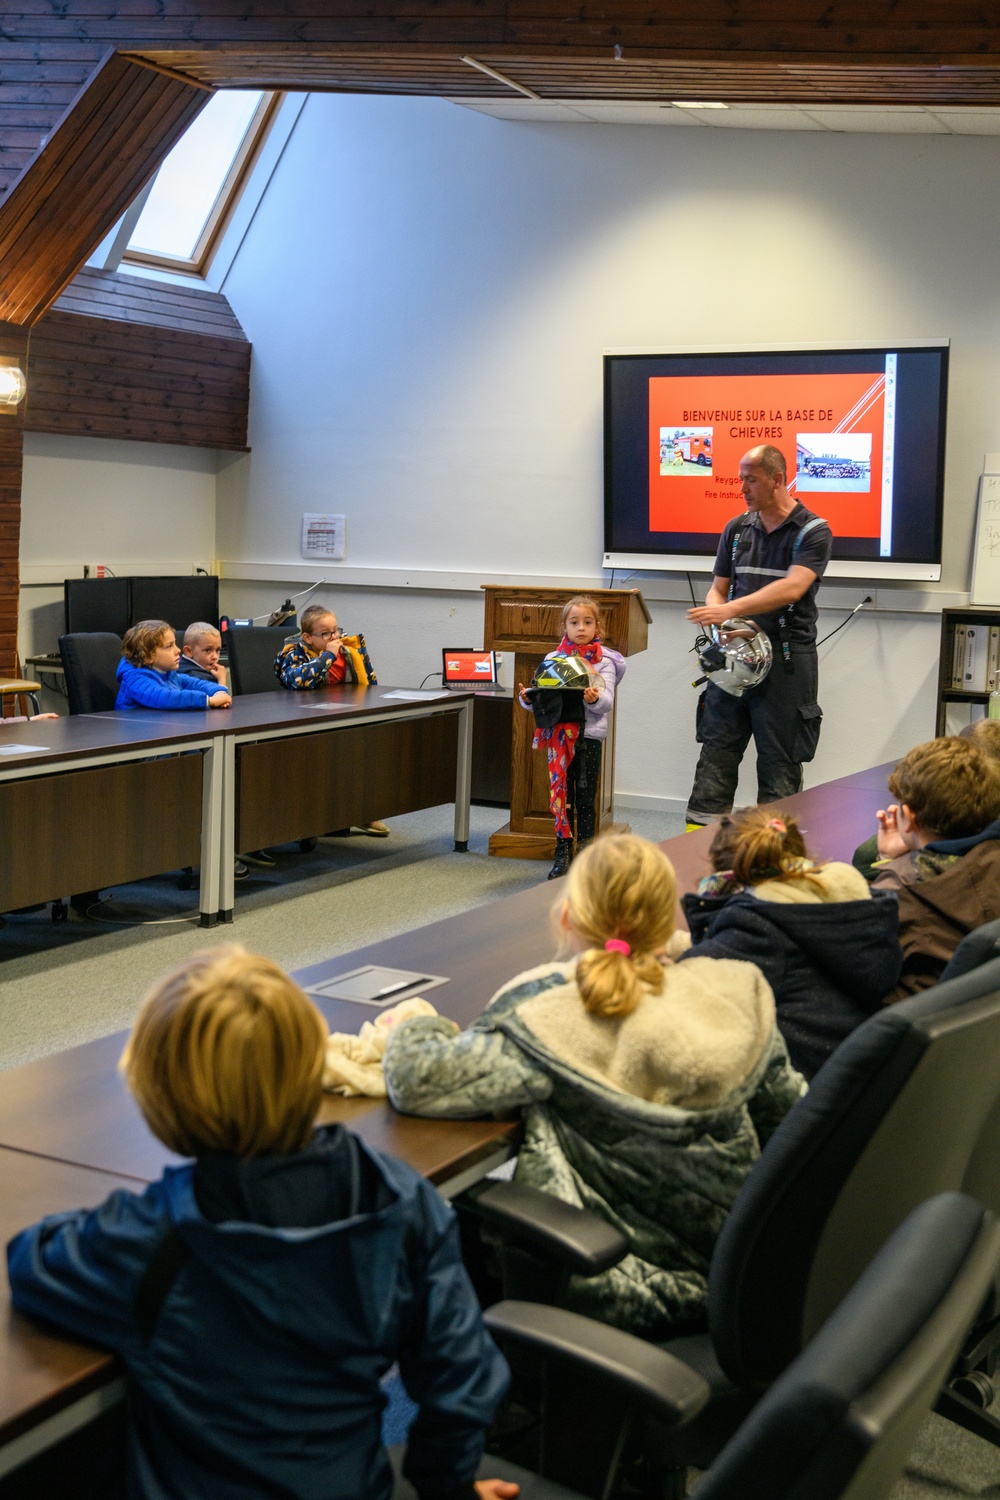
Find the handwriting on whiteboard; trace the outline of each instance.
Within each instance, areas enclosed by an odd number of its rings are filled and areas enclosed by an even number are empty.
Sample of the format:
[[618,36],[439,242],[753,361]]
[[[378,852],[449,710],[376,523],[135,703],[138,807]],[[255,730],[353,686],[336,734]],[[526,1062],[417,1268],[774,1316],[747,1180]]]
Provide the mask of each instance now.
[[971,603],[981,605],[1000,604],[1000,474],[985,474],[981,476],[973,565]]

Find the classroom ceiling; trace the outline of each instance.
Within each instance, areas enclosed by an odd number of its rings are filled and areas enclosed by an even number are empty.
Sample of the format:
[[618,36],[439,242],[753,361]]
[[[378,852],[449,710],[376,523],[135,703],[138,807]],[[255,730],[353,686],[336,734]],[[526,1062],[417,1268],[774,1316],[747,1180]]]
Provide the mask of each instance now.
[[[649,0],[599,4],[585,0],[313,0],[9,0],[0,7],[0,319],[24,327],[37,322],[142,187],[214,88],[243,87],[440,96],[506,117],[674,124],[698,129],[727,127],[993,134],[1000,105],[1000,9],[976,0]],[[675,102],[728,103],[726,112],[682,111]]]
[[730,103],[724,108],[692,108],[676,102],[530,99],[513,95],[504,99],[455,97],[452,102],[497,119],[535,123],[589,123],[694,128],[820,131],[843,133],[971,135],[1000,135],[1000,108],[869,104],[841,105],[834,104]]

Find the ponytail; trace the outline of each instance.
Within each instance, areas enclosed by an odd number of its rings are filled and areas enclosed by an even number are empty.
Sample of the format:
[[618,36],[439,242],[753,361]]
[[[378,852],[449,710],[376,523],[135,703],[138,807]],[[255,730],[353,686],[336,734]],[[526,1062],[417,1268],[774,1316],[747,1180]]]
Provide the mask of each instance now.
[[710,848],[710,854],[715,872],[730,871],[737,885],[752,887],[766,880],[800,879],[811,877],[812,871],[802,869],[802,862],[809,858],[802,836],[794,817],[768,806],[747,809],[721,818]]
[[568,882],[567,919],[572,930],[589,945],[576,964],[576,980],[583,1004],[589,1012],[614,1019],[627,1016],[637,1008],[646,992],[660,993],[665,977],[658,954],[675,929],[676,879],[669,860],[658,847],[632,835],[608,835],[588,847],[571,866]]

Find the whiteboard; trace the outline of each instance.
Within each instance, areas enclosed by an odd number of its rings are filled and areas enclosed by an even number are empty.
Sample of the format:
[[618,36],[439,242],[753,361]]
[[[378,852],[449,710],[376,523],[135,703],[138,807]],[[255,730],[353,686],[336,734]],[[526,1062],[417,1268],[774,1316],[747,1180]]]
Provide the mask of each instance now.
[[1000,605],[1000,474],[985,473],[980,476],[980,483],[974,551],[970,602],[975,605]]

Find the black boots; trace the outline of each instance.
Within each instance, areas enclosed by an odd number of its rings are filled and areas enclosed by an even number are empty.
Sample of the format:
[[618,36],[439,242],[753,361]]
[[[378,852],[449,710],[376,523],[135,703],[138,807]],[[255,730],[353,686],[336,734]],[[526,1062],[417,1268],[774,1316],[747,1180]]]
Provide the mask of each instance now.
[[551,880],[565,875],[571,861],[573,849],[573,838],[556,837],[554,862],[547,878]]

